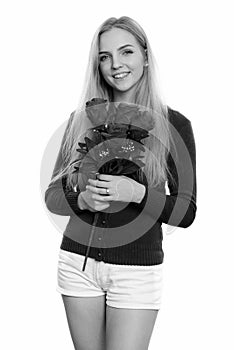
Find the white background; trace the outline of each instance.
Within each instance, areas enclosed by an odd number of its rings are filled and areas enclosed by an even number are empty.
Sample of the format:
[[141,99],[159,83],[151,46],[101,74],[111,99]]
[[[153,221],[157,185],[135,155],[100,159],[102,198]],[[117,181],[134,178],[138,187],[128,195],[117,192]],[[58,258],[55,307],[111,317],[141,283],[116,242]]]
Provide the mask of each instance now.
[[213,349],[233,349],[233,278],[233,230],[232,226],[233,210],[233,168],[232,163],[233,117],[233,12],[229,1],[127,1],[81,1],[69,0],[9,1],[1,4],[0,12],[1,40],[1,179],[2,228],[1,237],[1,287],[2,349],[73,349],[60,294],[55,291],[56,281],[57,255],[62,236],[49,219],[40,191],[40,168],[44,151],[51,136],[77,106],[92,37],[98,26],[109,17],[129,16],[137,20],[143,27],[150,41],[158,63],[167,103],[191,120],[197,145],[198,208],[196,221],[188,229],[179,229],[164,237],[165,267],[163,305],[156,322],[149,349],[178,349],[182,350]]

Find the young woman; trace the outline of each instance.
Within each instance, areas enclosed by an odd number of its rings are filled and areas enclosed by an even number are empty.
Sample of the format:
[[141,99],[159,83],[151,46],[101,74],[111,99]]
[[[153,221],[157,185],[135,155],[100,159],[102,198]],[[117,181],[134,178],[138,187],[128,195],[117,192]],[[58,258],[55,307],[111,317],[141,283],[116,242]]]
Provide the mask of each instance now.
[[[170,108],[163,102],[157,81],[155,60],[148,40],[141,26],[132,19],[125,16],[118,19],[110,17],[97,29],[92,42],[84,89],[79,106],[71,115],[66,128],[51,180],[45,195],[46,207],[55,214],[71,216],[64,234],[59,253],[58,274],[58,290],[62,295],[69,327],[75,350],[143,350],[148,348],[155,321],[161,304],[163,256],[162,243],[163,236],[161,227],[162,223],[180,227],[189,227],[194,220],[196,212],[196,194],[195,145],[191,122],[180,113]],[[71,164],[77,156],[77,142],[88,127],[84,111],[87,102],[94,98],[101,98],[117,106],[121,103],[132,104],[150,109],[153,113],[155,123],[153,136],[143,140],[146,147],[144,173],[147,181],[120,175],[99,174],[95,180],[90,178],[85,189],[81,190],[71,170]],[[96,230],[89,253],[86,268],[82,269],[87,249],[86,243],[95,213],[99,213]],[[166,194],[165,188],[167,182],[170,194]],[[121,202],[126,206],[116,209]],[[111,212],[110,207],[116,208]]]

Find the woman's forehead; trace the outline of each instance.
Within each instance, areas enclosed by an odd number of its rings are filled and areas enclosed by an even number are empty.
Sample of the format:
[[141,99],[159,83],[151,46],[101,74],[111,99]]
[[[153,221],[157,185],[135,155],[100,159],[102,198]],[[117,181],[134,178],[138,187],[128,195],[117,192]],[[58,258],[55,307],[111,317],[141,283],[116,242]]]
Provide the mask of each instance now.
[[139,46],[134,36],[129,32],[123,29],[117,28],[112,28],[112,29],[105,32],[101,34],[99,44],[100,51],[110,51],[112,50],[121,48],[122,46],[129,45],[135,47]]

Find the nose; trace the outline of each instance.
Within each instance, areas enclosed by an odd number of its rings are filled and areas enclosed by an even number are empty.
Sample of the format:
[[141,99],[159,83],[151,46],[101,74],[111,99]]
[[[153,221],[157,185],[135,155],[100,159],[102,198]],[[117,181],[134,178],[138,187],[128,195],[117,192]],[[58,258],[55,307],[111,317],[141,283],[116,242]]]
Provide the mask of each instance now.
[[122,67],[122,64],[120,59],[118,55],[113,55],[112,58],[112,68],[115,69],[119,69],[117,68]]

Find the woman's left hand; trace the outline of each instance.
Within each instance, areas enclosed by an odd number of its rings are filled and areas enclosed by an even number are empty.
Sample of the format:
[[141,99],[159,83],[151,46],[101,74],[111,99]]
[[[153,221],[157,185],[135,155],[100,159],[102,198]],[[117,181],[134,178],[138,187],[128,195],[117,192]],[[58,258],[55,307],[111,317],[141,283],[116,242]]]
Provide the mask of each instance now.
[[[139,183],[134,180],[123,175],[113,175],[99,174],[97,180],[89,179],[89,184],[85,187],[95,194],[102,195],[103,201],[112,201],[133,202],[140,203],[144,196],[145,192],[145,186]],[[106,192],[106,189],[108,189],[109,193]]]

